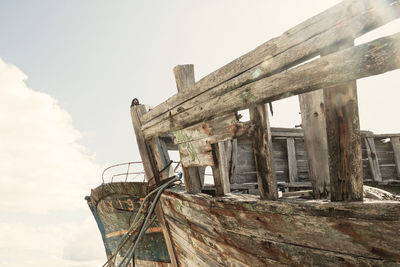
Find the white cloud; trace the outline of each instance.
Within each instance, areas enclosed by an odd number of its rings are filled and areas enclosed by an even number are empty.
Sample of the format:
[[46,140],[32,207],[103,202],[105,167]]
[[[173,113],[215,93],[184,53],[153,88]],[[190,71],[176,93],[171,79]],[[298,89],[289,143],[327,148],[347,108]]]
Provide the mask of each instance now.
[[28,204],[30,212],[44,212],[50,210],[74,209],[82,206],[84,195],[88,193],[89,188],[99,181],[100,169],[88,155],[83,147],[77,143],[81,135],[72,125],[72,120],[69,114],[58,105],[56,100],[47,94],[35,91],[27,87],[24,81],[27,77],[17,67],[4,63],[0,58],[0,159],[0,211],[12,211],[25,210]]
[[[27,76],[15,66],[7,64],[0,59],[0,202],[0,266],[25,266],[40,267],[61,266],[101,266],[106,258],[100,234],[83,197],[90,193],[90,189],[100,183],[101,169],[78,141],[83,135],[72,127],[72,117],[59,106],[54,98],[47,94],[32,90],[25,83]],[[88,215],[82,216],[86,210]]]
[[[44,267],[63,266],[67,267],[71,266],[102,266],[106,259],[104,249],[96,244],[101,244],[101,240],[100,235],[91,220],[93,218],[89,218],[82,223],[69,224],[50,226],[34,227],[23,224],[14,224],[0,223],[0,229],[3,229],[0,233],[0,266],[21,266]],[[74,255],[65,255],[66,250]]]

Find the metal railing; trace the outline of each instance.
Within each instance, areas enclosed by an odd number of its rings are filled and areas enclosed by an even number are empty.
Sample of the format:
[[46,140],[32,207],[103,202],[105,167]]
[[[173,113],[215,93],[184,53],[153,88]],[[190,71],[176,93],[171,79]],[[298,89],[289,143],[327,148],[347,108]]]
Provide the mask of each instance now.
[[[119,177],[125,177],[124,182],[128,182],[128,178],[131,181],[138,177],[143,178],[141,179],[144,183],[146,180],[146,176],[144,171],[143,166],[141,161],[131,161],[133,162],[128,162],[116,164],[110,166],[103,170],[102,177],[102,183],[104,184],[106,179],[110,181],[110,183],[114,182],[114,178]],[[176,164],[173,168],[175,173],[177,173],[180,164],[181,163],[177,161],[173,161],[172,164]],[[122,166],[126,166],[126,171],[121,172],[121,168]]]

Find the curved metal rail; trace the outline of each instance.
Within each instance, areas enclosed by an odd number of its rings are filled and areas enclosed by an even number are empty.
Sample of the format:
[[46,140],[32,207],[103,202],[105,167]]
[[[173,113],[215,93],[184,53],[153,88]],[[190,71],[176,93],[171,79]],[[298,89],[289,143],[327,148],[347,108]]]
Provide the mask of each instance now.
[[[112,169],[116,170],[115,169],[122,166],[127,166],[126,172],[119,172],[112,175],[110,180],[111,184],[113,182],[115,177],[118,177],[125,176],[125,178],[124,182],[128,182],[128,177],[135,175],[142,175],[144,180],[145,178],[145,172],[144,172],[142,167],[141,166],[140,171],[131,171],[131,167],[137,165],[143,166],[141,161],[133,161],[131,162],[126,162],[112,165],[103,170],[102,175],[102,181],[103,185],[105,183],[106,173]],[[174,173],[177,173],[177,171],[180,165],[180,162],[175,161],[171,162],[177,164],[174,168]]]

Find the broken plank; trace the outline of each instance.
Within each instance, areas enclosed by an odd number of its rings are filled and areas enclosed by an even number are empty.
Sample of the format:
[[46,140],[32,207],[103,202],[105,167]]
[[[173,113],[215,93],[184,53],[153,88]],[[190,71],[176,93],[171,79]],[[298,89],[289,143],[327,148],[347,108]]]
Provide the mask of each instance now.
[[[383,73],[392,70],[400,68],[400,61],[396,60],[400,57],[400,34],[395,34],[390,36],[381,38],[374,41],[340,51],[278,74],[257,81],[241,87],[222,95],[207,100],[207,101],[176,114],[173,125],[175,130],[181,129],[195,123],[209,119],[214,117],[244,109],[248,107],[281,99],[291,96],[324,88],[329,88],[341,83]],[[146,138],[164,133],[171,130],[171,126],[170,122],[163,121],[152,127],[143,129]]]

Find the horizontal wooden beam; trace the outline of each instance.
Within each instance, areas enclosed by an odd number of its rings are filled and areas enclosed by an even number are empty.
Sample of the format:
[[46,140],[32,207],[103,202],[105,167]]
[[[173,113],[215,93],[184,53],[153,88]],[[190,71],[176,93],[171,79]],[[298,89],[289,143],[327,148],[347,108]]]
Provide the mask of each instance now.
[[189,108],[195,104],[218,95],[222,91],[227,92],[233,89],[289,68],[303,61],[318,55],[320,51],[344,40],[354,39],[400,16],[400,9],[399,0],[356,0],[354,1],[345,1],[308,20],[289,30],[282,35],[269,41],[207,76],[195,84],[187,91],[176,94],[144,115],[142,119],[144,125],[143,129],[151,127],[168,118]]
[[244,135],[249,137],[254,132],[254,126],[250,123],[242,123],[238,121],[235,114],[232,113],[227,115],[216,118],[209,121],[205,121],[191,126],[184,129],[173,132],[174,136],[175,136],[174,143],[178,145],[183,166],[187,167],[190,166],[216,166],[213,158],[211,145],[224,141],[230,140]]
[[146,138],[159,135],[168,132],[172,129],[176,130],[181,129],[198,122],[240,110],[259,104],[265,103],[316,90],[323,88],[329,88],[344,82],[351,81],[361,78],[379,74],[396,69],[400,68],[400,33],[375,40],[371,42],[337,52],[289,70],[257,81],[238,88],[227,93],[219,92],[220,96],[208,99],[201,103],[192,102],[193,106],[158,124],[143,130]]
[[173,132],[175,139],[175,144],[179,144],[196,141],[200,140],[205,139],[210,143],[217,143],[221,141],[231,140],[231,139],[246,135],[250,136],[254,130],[254,126],[250,123],[242,123],[238,121],[235,114],[233,113],[227,115],[216,118],[209,121],[205,121],[191,126],[184,129]]

